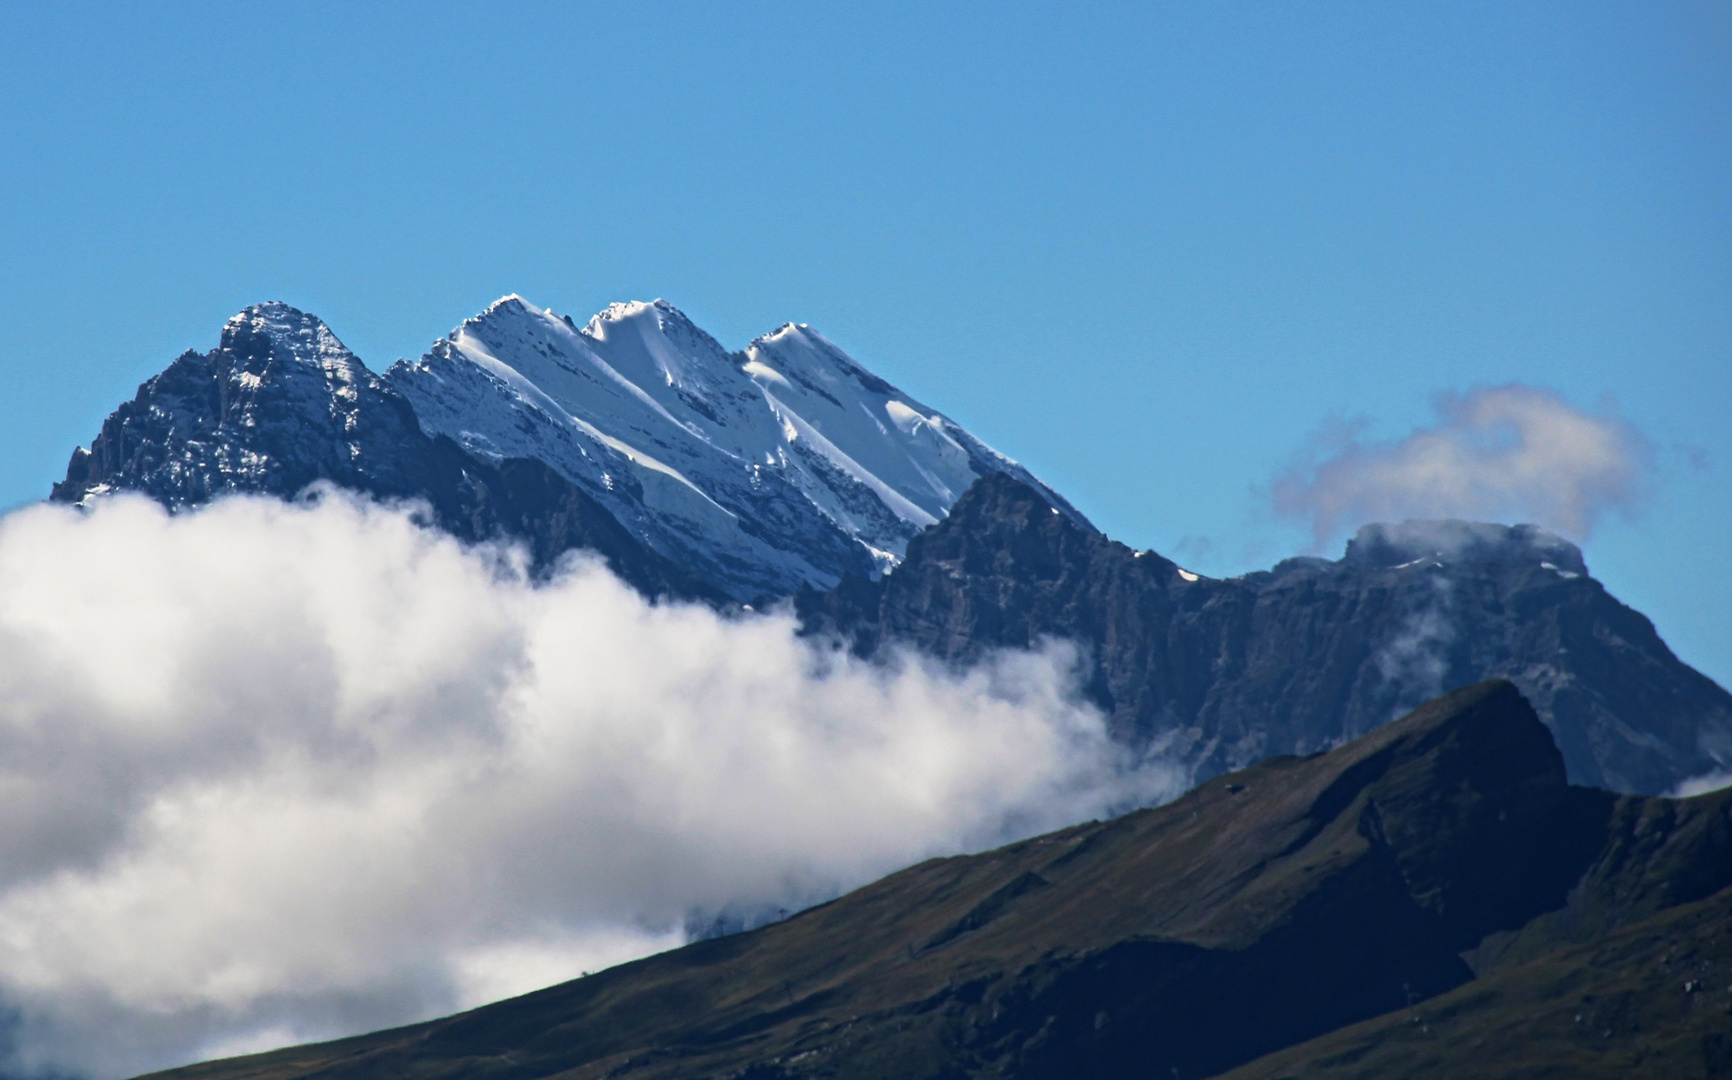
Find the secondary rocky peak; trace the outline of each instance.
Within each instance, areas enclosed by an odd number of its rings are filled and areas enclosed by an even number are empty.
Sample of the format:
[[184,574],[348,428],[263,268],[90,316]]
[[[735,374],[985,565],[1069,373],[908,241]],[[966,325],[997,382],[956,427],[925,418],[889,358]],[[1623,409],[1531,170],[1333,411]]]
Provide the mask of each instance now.
[[1000,473],[980,479],[965,492],[952,509],[953,516],[962,521],[977,517],[1022,522],[1043,520],[1042,513],[1051,516],[1057,512],[1055,506],[1037,489],[1014,477]]
[[917,547],[931,557],[944,550],[959,558],[966,551],[973,551],[970,560],[986,558],[989,550],[997,572],[1004,573],[1013,565],[1021,572],[1041,577],[1057,573],[1068,552],[1078,552],[1085,546],[1110,543],[1079,516],[1068,514],[1034,487],[1011,475],[991,473],[972,485],[954,505],[948,518],[910,543],[911,554]]
[[813,632],[851,640],[862,654],[909,645],[954,662],[971,660],[994,648],[1031,646],[1046,638],[1065,638],[1083,646],[1082,683],[1120,738],[1184,761],[1200,779],[1275,753],[1313,753],[1369,731],[1443,691],[1498,675],[1514,681],[1556,737],[1573,780],[1628,791],[1667,792],[1685,777],[1723,770],[1732,730],[1732,695],[1676,660],[1648,623],[1588,578],[1577,548],[1535,527],[1423,522],[1365,529],[1343,560],[1289,559],[1271,571],[1218,580],[1188,573],[1154,552],[1138,552],[1080,527],[1035,488],[997,474],[985,477],[955,503],[948,518],[910,542],[904,563],[880,582],[856,582],[824,594],[802,593],[795,606]]
[[356,362],[354,356],[320,318],[279,301],[249,306],[228,320],[222,332],[218,352],[241,360],[250,371],[254,363],[277,358],[324,366],[334,363],[350,364]]
[[1342,562],[1353,566],[1396,567],[1428,558],[1444,563],[1529,563],[1571,575],[1584,575],[1588,572],[1579,547],[1533,524],[1507,525],[1456,520],[1410,520],[1399,523],[1375,523],[1362,526],[1347,546]]

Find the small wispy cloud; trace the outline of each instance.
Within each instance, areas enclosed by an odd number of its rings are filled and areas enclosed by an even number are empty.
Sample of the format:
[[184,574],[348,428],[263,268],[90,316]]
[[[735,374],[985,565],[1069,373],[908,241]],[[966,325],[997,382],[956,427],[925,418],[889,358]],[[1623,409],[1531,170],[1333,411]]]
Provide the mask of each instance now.
[[1434,403],[1436,422],[1392,441],[1365,440],[1366,421],[1332,423],[1315,435],[1293,465],[1273,479],[1268,491],[1277,514],[1308,524],[1320,546],[1351,528],[1370,521],[1398,521],[1411,518],[1454,518],[1533,523],[1572,538],[1583,539],[1608,512],[1632,510],[1648,491],[1654,453],[1648,439],[1612,411],[1584,412],[1550,389],[1513,384],[1439,396]]

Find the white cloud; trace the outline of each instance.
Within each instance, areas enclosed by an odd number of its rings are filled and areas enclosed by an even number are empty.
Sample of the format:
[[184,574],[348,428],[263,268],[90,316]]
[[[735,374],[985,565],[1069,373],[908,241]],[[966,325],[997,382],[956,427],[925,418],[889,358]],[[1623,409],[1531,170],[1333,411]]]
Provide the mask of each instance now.
[[1686,798],[1721,790],[1732,785],[1732,771],[1722,770],[1693,777],[1680,782],[1668,795],[1674,798]]
[[1067,649],[1002,654],[962,675],[906,658],[886,669],[808,646],[784,614],[728,619],[700,607],[649,605],[595,564],[578,560],[552,584],[531,586],[511,552],[466,549],[392,511],[329,495],[312,507],[241,498],[172,518],[141,498],[113,498],[87,514],[41,505],[0,518],[0,1004],[15,1012],[7,1070],[63,1069],[111,1077],[215,1053],[386,1026],[519,992],[678,943],[688,915],[820,898],[927,855],[975,848],[1177,793],[1177,770],[1130,766],[1077,695]]
[[1360,523],[1417,518],[1455,518],[1534,523],[1580,540],[1611,509],[1630,509],[1646,491],[1653,451],[1640,433],[1614,415],[1580,411],[1553,391],[1515,384],[1441,396],[1436,402],[1437,422],[1395,441],[1362,441],[1363,424],[1341,424],[1317,436],[1299,462],[1275,479],[1270,490],[1277,513],[1309,523],[1319,545]]

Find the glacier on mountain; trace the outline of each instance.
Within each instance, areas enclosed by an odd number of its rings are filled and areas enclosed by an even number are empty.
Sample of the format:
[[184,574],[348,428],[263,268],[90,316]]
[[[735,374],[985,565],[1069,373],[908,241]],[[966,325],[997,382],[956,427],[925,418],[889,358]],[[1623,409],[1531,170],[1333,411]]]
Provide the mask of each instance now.
[[1083,517],[1023,469],[948,419],[876,377],[808,326],[788,324],[732,354],[666,301],[614,304],[581,326],[512,294],[456,328],[417,361],[398,361],[382,379],[411,403],[424,433],[447,437],[484,460],[540,459],[602,505],[645,544],[743,600],[791,594],[803,586],[832,587],[845,573],[873,576],[897,564],[911,536],[940,519],[975,478],[1001,471],[1033,485],[1086,528]]

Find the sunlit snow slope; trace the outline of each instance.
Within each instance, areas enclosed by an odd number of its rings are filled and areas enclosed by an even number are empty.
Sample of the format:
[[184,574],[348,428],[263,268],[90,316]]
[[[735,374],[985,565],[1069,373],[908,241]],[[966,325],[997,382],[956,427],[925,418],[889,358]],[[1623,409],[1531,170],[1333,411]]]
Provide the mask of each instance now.
[[385,372],[384,381],[410,400],[426,434],[448,436],[482,458],[539,458],[597,500],[651,547],[742,599],[792,593],[804,584],[828,588],[845,573],[874,574],[895,565],[912,535],[938,520],[978,476],[1003,471],[1033,485],[1086,527],[1080,514],[1022,469],[946,418],[874,376],[811,328],[789,324],[732,354],[666,302],[614,304],[583,326],[510,295],[460,326],[416,362],[400,361]]

